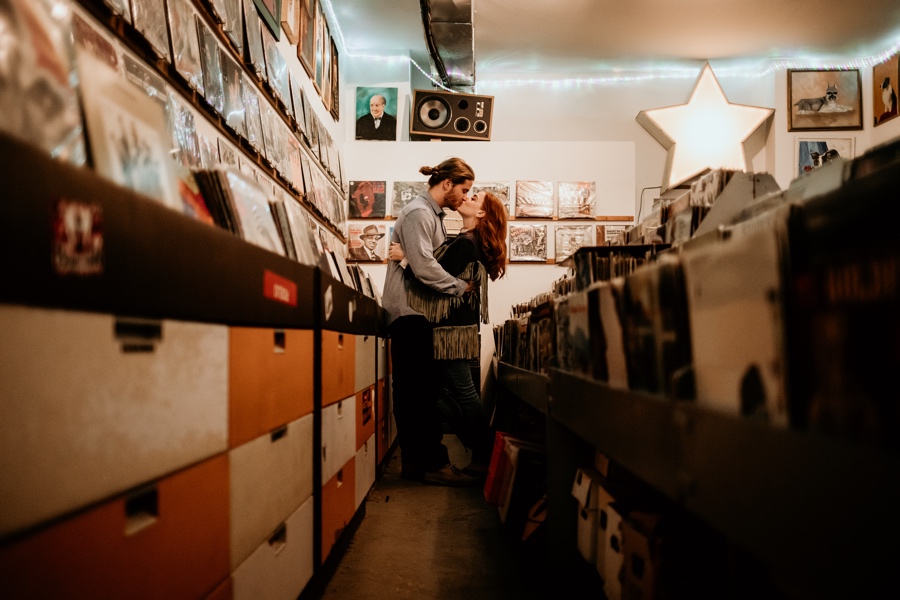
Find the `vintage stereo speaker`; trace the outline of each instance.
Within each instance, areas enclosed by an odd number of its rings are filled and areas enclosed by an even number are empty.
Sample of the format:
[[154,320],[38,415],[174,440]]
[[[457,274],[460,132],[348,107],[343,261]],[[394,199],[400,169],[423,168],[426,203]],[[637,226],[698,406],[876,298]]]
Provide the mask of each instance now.
[[442,91],[415,90],[411,113],[410,134],[426,137],[489,141],[491,136],[491,122],[493,97],[454,93]]

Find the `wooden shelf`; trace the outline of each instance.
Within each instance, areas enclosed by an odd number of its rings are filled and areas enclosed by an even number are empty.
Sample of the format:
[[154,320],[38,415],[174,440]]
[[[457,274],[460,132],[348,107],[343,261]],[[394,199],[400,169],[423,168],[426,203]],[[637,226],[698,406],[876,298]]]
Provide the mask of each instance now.
[[504,388],[540,412],[546,414],[548,402],[547,386],[549,380],[547,376],[529,371],[503,362],[498,362],[498,381]]

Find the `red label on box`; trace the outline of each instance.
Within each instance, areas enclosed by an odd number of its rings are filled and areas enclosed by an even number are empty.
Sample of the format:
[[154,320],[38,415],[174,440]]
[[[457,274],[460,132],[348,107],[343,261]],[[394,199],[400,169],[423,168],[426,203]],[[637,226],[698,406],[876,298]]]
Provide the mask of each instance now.
[[291,306],[297,306],[297,284],[270,271],[264,270],[264,296],[269,299],[287,304]]

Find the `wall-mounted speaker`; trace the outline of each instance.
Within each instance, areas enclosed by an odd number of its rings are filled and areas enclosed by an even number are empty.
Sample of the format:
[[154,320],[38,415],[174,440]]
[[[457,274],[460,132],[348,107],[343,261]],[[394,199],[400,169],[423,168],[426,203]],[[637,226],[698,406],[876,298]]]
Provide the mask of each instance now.
[[491,134],[493,97],[440,91],[422,90],[414,90],[413,104],[410,113],[410,134],[432,138],[440,138],[490,141]]

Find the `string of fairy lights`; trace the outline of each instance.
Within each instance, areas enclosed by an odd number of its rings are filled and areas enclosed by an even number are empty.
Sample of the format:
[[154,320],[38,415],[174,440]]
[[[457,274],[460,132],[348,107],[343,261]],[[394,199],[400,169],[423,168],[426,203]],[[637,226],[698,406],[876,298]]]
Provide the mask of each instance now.
[[[559,89],[613,85],[660,80],[697,79],[697,68],[702,68],[702,64],[688,67],[683,65],[673,66],[659,65],[624,74],[618,69],[608,68],[613,74],[587,77],[481,79],[476,85],[477,89],[508,87],[537,87]],[[762,61],[765,66],[721,66],[716,69],[716,76],[720,78],[741,78],[750,79],[766,77],[779,71],[799,69],[837,70],[869,68],[885,62],[900,51],[900,39],[897,39],[886,49],[869,56],[837,60],[785,58],[775,58]],[[358,60],[386,63],[408,63],[417,69],[436,86],[448,92],[456,92],[435,78],[430,68],[426,70],[410,56],[347,52],[344,37],[331,0],[321,1],[340,42],[340,47],[347,57]]]

